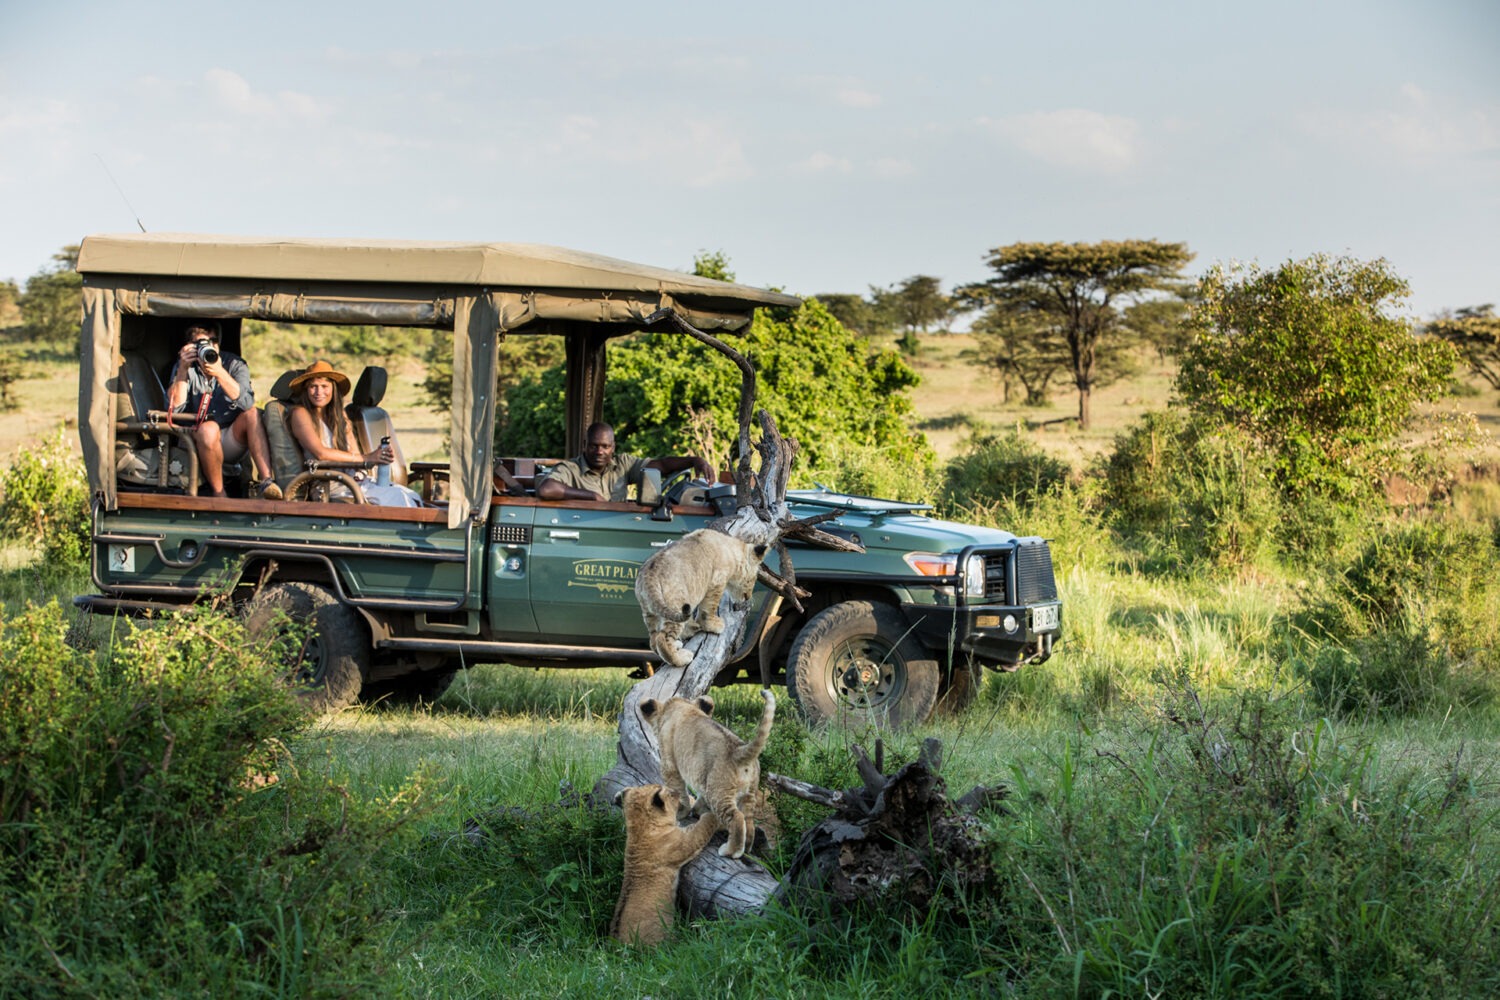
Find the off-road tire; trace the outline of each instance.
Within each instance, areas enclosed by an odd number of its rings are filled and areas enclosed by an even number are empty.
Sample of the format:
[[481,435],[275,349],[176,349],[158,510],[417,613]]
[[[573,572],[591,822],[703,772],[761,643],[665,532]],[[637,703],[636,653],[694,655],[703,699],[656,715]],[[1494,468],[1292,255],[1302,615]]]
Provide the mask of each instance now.
[[939,684],[939,664],[912,634],[898,609],[870,601],[852,601],[834,605],[816,614],[801,631],[790,648],[787,667],[787,687],[795,703],[809,723],[870,724],[899,728],[920,724],[930,716],[936,703]]
[[315,583],[289,581],[269,584],[247,603],[245,610],[245,628],[257,641],[286,635],[294,627],[305,627],[300,646],[288,645],[283,652],[290,682],[294,684],[300,699],[309,710],[319,713],[336,712],[354,703],[359,696],[372,653],[367,628],[357,612],[338,601],[331,591]]

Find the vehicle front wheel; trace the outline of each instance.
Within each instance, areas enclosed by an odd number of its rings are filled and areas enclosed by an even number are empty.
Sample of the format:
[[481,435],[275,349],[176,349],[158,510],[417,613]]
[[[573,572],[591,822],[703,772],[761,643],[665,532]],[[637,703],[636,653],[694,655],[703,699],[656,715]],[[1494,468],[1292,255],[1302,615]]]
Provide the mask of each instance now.
[[870,723],[897,728],[919,724],[929,717],[936,703],[939,684],[939,665],[912,635],[898,609],[869,601],[851,601],[831,606],[814,616],[799,633],[788,654],[787,685],[791,696],[809,722]]
[[289,581],[267,585],[246,604],[245,625],[250,636],[257,640],[285,639],[278,646],[290,680],[304,704],[313,712],[334,712],[353,704],[359,695],[372,653],[366,627],[357,612],[340,602],[327,588],[309,582]]

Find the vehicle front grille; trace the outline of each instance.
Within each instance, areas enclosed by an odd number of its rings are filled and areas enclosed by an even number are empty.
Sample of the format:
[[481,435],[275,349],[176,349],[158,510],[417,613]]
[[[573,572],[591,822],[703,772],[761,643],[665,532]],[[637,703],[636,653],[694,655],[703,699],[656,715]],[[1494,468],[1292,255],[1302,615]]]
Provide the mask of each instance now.
[[1057,599],[1057,590],[1053,565],[1049,544],[1045,541],[1019,544],[1016,551],[1017,605],[1025,605]]

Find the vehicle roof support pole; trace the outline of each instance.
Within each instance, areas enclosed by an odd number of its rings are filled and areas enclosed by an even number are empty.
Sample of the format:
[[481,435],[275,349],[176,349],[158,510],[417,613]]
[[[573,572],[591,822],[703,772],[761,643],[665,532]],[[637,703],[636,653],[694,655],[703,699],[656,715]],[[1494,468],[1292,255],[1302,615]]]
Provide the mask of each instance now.
[[566,335],[567,377],[565,406],[567,415],[565,458],[583,453],[587,427],[604,419],[603,401],[606,373],[605,347],[606,331],[586,328],[584,324],[572,324]]

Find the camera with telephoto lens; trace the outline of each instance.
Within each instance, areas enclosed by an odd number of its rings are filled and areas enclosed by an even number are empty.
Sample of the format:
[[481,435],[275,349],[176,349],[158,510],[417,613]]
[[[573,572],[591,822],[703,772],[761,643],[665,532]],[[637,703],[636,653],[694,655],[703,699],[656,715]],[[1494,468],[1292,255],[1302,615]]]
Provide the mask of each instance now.
[[197,355],[200,362],[206,365],[210,365],[218,363],[220,359],[220,353],[210,340],[205,339],[194,340],[194,345],[197,350]]

